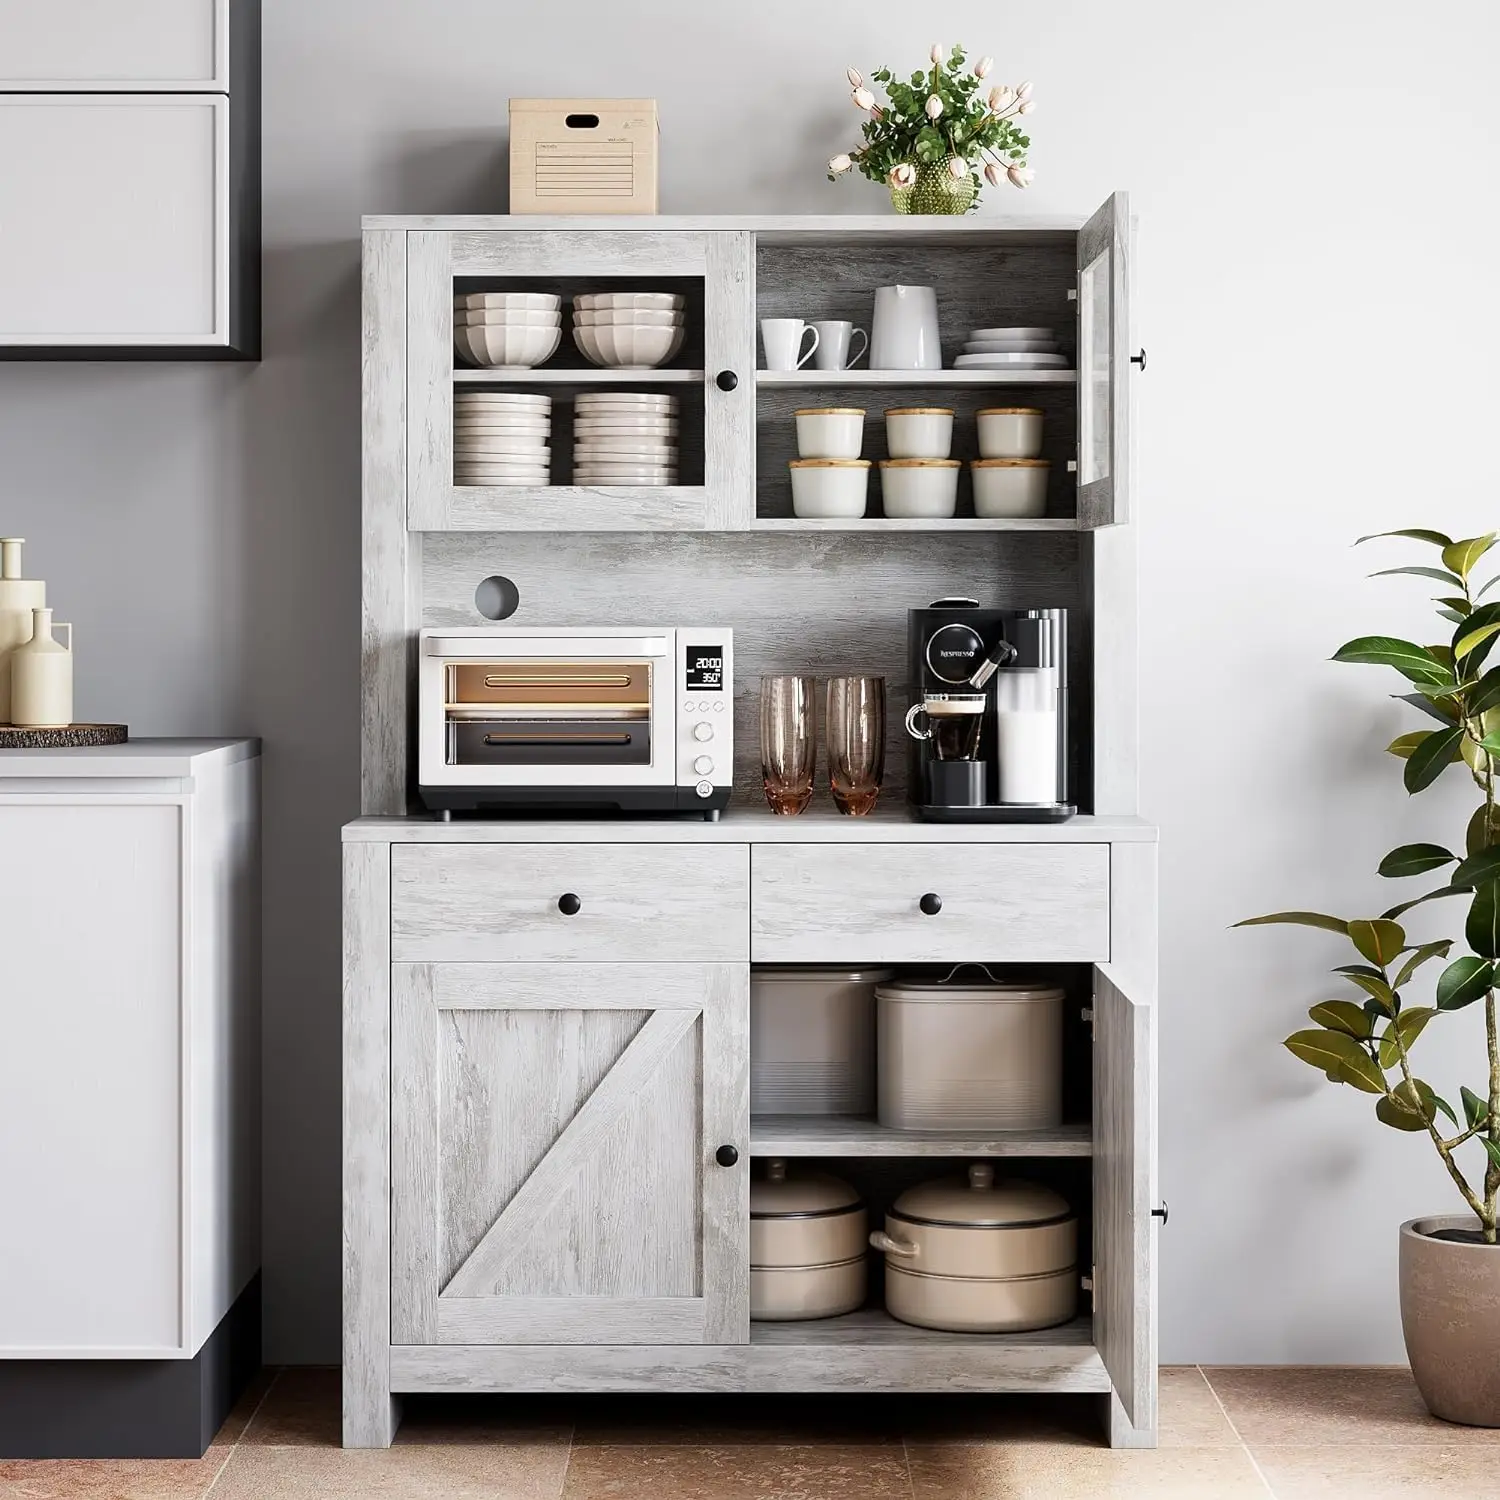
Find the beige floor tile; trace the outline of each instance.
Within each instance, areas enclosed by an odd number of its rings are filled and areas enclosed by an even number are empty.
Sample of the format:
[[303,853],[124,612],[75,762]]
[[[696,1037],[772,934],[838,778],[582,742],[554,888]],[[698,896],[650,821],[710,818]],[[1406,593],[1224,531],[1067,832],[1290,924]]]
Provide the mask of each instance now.
[[284,1370],[279,1374],[248,1424],[240,1441],[244,1444],[259,1446],[339,1446],[341,1424],[341,1375],[337,1368],[294,1367]]
[[1429,1445],[1400,1447],[1375,1444],[1358,1447],[1258,1447],[1252,1451],[1277,1500],[1428,1500],[1500,1500],[1500,1464],[1494,1451],[1478,1445],[1457,1448]]
[[575,1403],[575,1443],[580,1446],[662,1445],[702,1447],[761,1445],[900,1445],[901,1425],[909,1400],[893,1396],[846,1397],[835,1395],[790,1397],[765,1395],[719,1396],[697,1395],[579,1397]]
[[1129,1500],[1149,1496],[1156,1500],[1267,1500],[1268,1493],[1244,1449],[1207,1447],[1128,1452],[1075,1446],[990,1444],[975,1446],[908,1446],[914,1500]]
[[1438,1421],[1426,1412],[1408,1369],[1359,1367],[1206,1368],[1205,1373],[1241,1437],[1252,1449],[1260,1445],[1328,1446],[1337,1445],[1396,1444],[1455,1446],[1500,1444],[1500,1430],[1465,1427]]
[[0,1461],[0,1500],[196,1500],[209,1490],[229,1454],[211,1449],[208,1456],[200,1460],[52,1460]]
[[233,1450],[210,1500],[558,1500],[569,1455],[566,1443],[532,1445],[470,1445],[394,1447],[388,1450],[328,1450],[305,1445],[282,1448],[241,1446]]
[[240,1440],[250,1420],[264,1399],[279,1372],[275,1368],[262,1370],[253,1377],[214,1438],[213,1445],[217,1447],[232,1445]]
[[1159,1372],[1159,1445],[1165,1448],[1239,1446],[1240,1440],[1202,1371],[1195,1367],[1164,1367]]
[[873,1446],[832,1448],[755,1445],[712,1447],[662,1446],[574,1447],[563,1492],[564,1500],[734,1500],[911,1500],[907,1467],[900,1450]]
[[572,1402],[540,1395],[494,1395],[410,1396],[402,1401],[402,1417],[395,1441],[400,1445],[569,1443],[573,1432]]
[[899,1430],[908,1444],[1055,1444],[1061,1446],[1098,1447],[1106,1440],[1101,1402],[1097,1396],[1073,1394],[1048,1396],[1019,1394],[969,1395],[924,1394],[898,1398]]

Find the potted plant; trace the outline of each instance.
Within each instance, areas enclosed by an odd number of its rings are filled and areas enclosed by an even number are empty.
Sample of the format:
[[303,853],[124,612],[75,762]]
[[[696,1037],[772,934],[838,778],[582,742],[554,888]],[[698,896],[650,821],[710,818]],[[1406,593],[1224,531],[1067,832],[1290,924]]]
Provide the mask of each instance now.
[[966,71],[963,46],[955,46],[947,55],[939,42],[930,51],[930,68],[912,73],[909,83],[896,79],[887,67],[875,71],[871,80],[884,86],[887,100],[880,104],[860,73],[852,67],[847,70],[854,105],[867,116],[862,127],[862,144],[829,160],[829,180],[856,168],[870,180],[888,185],[897,212],[921,214],[962,214],[977,206],[982,174],[996,187],[1003,176],[1018,189],[1028,186],[1033,176],[1025,161],[1030,142],[1018,120],[1035,109],[1031,83],[983,88],[994,61],[985,56]]
[[[1386,747],[1404,762],[1403,780],[1410,795],[1422,791],[1453,766],[1471,779],[1480,799],[1458,847],[1418,842],[1393,849],[1379,862],[1378,875],[1396,880],[1428,875],[1443,882],[1372,917],[1348,919],[1309,911],[1278,912],[1239,924],[1296,923],[1337,933],[1353,946],[1355,960],[1334,970],[1351,992],[1316,1003],[1308,1013],[1313,1025],[1286,1038],[1286,1048],[1332,1080],[1373,1096],[1376,1119],[1388,1127],[1428,1137],[1467,1211],[1408,1221],[1400,1230],[1400,1297],[1407,1354],[1424,1401],[1435,1416],[1471,1425],[1500,1426],[1500,1247],[1497,1243],[1497,1201],[1500,1197],[1500,1055],[1496,995],[1500,979],[1500,813],[1495,792],[1500,760],[1500,665],[1485,665],[1500,636],[1500,599],[1483,602],[1500,574],[1477,586],[1473,571],[1496,542],[1496,533],[1456,541],[1434,530],[1408,529],[1378,535],[1402,537],[1439,550],[1438,564],[1381,569],[1438,583],[1443,593],[1434,601],[1450,639],[1430,646],[1378,634],[1351,640],[1334,653],[1336,661],[1390,666],[1405,679],[1410,690],[1397,695],[1431,721]],[[1477,1091],[1461,1085],[1457,1108],[1418,1073],[1413,1055],[1427,1026],[1474,1005],[1483,1006],[1486,1053],[1476,1064]],[[1457,938],[1411,943],[1399,919],[1415,907],[1449,897],[1468,903],[1461,950]],[[1435,987],[1426,1003],[1412,995],[1419,981],[1436,973]],[[1443,960],[1441,971],[1424,969],[1432,960]]]

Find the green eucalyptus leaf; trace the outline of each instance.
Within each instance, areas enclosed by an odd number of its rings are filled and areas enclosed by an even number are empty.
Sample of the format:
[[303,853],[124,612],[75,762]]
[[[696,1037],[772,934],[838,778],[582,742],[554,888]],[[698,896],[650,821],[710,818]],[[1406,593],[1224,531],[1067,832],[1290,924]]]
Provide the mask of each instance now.
[[1373,1034],[1373,1020],[1363,1007],[1351,1001],[1339,999],[1316,1003],[1309,1011],[1309,1018],[1324,1028],[1341,1032],[1360,1040],[1369,1039]]
[[1451,673],[1427,648],[1399,638],[1386,636],[1369,636],[1353,639],[1340,647],[1331,659],[1341,662],[1389,665],[1417,683],[1445,684],[1451,681]]
[[1418,906],[1434,900],[1469,894],[1469,887],[1456,885],[1448,885],[1416,898],[1400,903],[1384,912],[1382,916],[1388,919],[1396,919]]
[[1388,1069],[1397,1065],[1402,1045],[1409,1052],[1412,1046],[1432,1017],[1437,1014],[1436,1009],[1428,1007],[1409,1007],[1390,1022],[1381,1037],[1379,1048],[1379,1061],[1382,1068]]
[[1441,846],[1429,843],[1419,843],[1400,846],[1392,850],[1382,859],[1378,868],[1378,874],[1387,878],[1399,878],[1424,873],[1454,861],[1457,857]]
[[1288,924],[1314,927],[1344,935],[1348,934],[1348,924],[1344,919],[1308,911],[1285,911],[1243,920],[1234,924],[1235,928],[1259,925]]
[[1473,887],[1500,877],[1500,845],[1490,845],[1463,859],[1451,874],[1450,883]]
[[1417,528],[1407,528],[1361,536],[1356,541],[1355,546],[1371,540],[1392,537],[1407,538],[1425,542],[1444,548],[1453,545],[1452,540],[1442,533],[1434,530]]
[[1476,887],[1465,926],[1466,942],[1476,955],[1493,960],[1500,957],[1500,885],[1493,881],[1488,881]]
[[1443,550],[1442,559],[1445,567],[1458,574],[1460,578],[1467,579],[1469,573],[1482,556],[1495,544],[1497,533],[1490,533],[1482,536],[1453,542]]
[[1348,934],[1356,949],[1372,964],[1385,968],[1396,958],[1406,945],[1406,933],[1395,921],[1383,918],[1351,920],[1348,924]]
[[1295,1056],[1324,1072],[1331,1081],[1346,1083],[1365,1092],[1384,1093],[1384,1079],[1373,1060],[1353,1038],[1339,1031],[1320,1029],[1299,1031],[1287,1038],[1284,1044]]
[[1443,939],[1423,944],[1411,950],[1408,957],[1392,982],[1393,989],[1399,991],[1410,979],[1420,966],[1435,957],[1446,957],[1454,943],[1452,939]]
[[1461,1085],[1460,1093],[1467,1126],[1471,1128],[1478,1126],[1488,1119],[1489,1109],[1487,1101]]
[[1429,786],[1447,767],[1459,758],[1463,739],[1463,729],[1456,726],[1450,729],[1432,731],[1415,747],[1407,758],[1403,774],[1403,781],[1408,793],[1414,795]]
[[1436,988],[1437,1008],[1444,1011],[1453,1011],[1467,1006],[1487,993],[1494,980],[1493,966],[1487,959],[1473,955],[1465,955],[1451,962],[1439,977]]

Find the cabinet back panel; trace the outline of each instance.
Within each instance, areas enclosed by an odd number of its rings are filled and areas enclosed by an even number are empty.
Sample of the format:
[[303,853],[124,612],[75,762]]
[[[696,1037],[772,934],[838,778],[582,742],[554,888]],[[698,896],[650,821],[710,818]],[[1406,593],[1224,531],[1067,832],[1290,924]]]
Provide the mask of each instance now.
[[[521,595],[510,625],[605,626],[727,623],[735,632],[736,671],[734,709],[736,798],[757,802],[761,796],[758,736],[761,675],[875,673],[887,677],[886,798],[904,797],[906,781],[904,718],[909,699],[906,667],[906,611],[945,596],[966,595],[989,607],[1068,607],[1081,611],[1072,636],[1074,738],[1088,721],[1089,652],[1079,593],[1078,537],[1068,533],[933,533],[902,534],[532,534],[430,533],[423,538],[421,623],[425,626],[484,625],[473,600],[478,583],[495,573],[511,578]],[[818,796],[826,796],[826,752],[819,745]]]

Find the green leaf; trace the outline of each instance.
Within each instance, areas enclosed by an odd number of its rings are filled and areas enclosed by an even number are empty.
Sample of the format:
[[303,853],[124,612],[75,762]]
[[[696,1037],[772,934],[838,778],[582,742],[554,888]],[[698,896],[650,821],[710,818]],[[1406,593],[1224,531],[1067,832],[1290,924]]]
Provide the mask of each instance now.
[[1489,1110],[1487,1101],[1461,1085],[1460,1093],[1467,1126],[1471,1128],[1480,1125],[1488,1119]]
[[1342,1032],[1357,1039],[1369,1039],[1373,1034],[1373,1021],[1362,1006],[1347,1000],[1336,999],[1317,1003],[1309,1011],[1309,1018],[1326,1029]]
[[1358,538],[1355,545],[1372,540],[1390,537],[1408,538],[1426,542],[1441,547],[1452,546],[1452,540],[1442,533],[1430,529],[1410,528],[1365,535]]
[[1339,648],[1332,660],[1343,662],[1390,665],[1414,682],[1445,684],[1451,680],[1451,673],[1425,648],[1403,639],[1387,636],[1366,636],[1349,641]]
[[1498,583],[1500,583],[1500,573],[1485,583],[1474,595],[1476,599],[1480,598]]
[[1409,758],[1412,754],[1427,738],[1431,731],[1410,731],[1399,736],[1386,747],[1386,752],[1404,760]]
[[1475,564],[1495,544],[1497,533],[1490,533],[1483,536],[1456,541],[1444,548],[1442,555],[1444,565],[1465,580]]
[[1482,1143],[1491,1161],[1496,1168],[1500,1168],[1500,1145],[1495,1140],[1488,1137],[1482,1137]]
[[1461,660],[1471,655],[1476,649],[1500,634],[1500,622],[1493,622],[1477,627],[1473,626],[1473,616],[1459,622],[1464,628],[1463,633],[1456,639],[1454,647],[1455,657]]
[[1295,1056],[1326,1073],[1331,1081],[1347,1083],[1365,1092],[1384,1093],[1384,1078],[1372,1059],[1353,1038],[1341,1032],[1325,1030],[1301,1030],[1286,1039],[1284,1044]]
[[1486,806],[1480,806],[1472,816],[1466,830],[1466,851],[1472,855],[1487,847],[1500,843],[1500,805],[1487,815]]
[[1465,616],[1449,608],[1439,608],[1436,613],[1443,619],[1456,625],[1464,624]]
[[1472,613],[1474,607],[1469,600],[1460,596],[1443,597],[1435,601],[1445,606],[1458,614],[1466,617]]
[[1372,920],[1356,919],[1348,922],[1348,935],[1356,948],[1369,962],[1382,968],[1388,966],[1406,946],[1405,931],[1394,921],[1382,918]]
[[1470,887],[1450,885],[1435,890],[1417,898],[1400,903],[1384,912],[1382,916],[1388,919],[1396,919],[1418,906],[1434,900],[1469,894]]
[[1424,577],[1441,583],[1448,587],[1463,588],[1463,581],[1451,572],[1444,570],[1421,566],[1404,566],[1376,571],[1368,576],[1372,578],[1384,576],[1407,575]]
[[1465,926],[1465,939],[1474,953],[1489,959],[1500,958],[1500,884],[1490,881],[1477,886]]
[[1427,1024],[1438,1011],[1429,1007],[1412,1007],[1405,1010],[1390,1023],[1382,1035],[1379,1047],[1379,1061],[1382,1068],[1393,1068],[1399,1060],[1398,1041],[1408,1052]]
[[1432,731],[1407,757],[1402,778],[1408,793],[1414,795],[1427,787],[1451,764],[1459,758],[1463,732],[1461,727],[1456,726],[1450,729]]
[[1451,874],[1450,883],[1472,887],[1500,877],[1500,845],[1490,845],[1463,859]]
[[1347,965],[1336,968],[1331,972],[1340,973],[1372,997],[1384,1015],[1394,1014],[1396,1008],[1394,991],[1379,970],[1363,965]]
[[1493,982],[1493,966],[1488,960],[1472,955],[1464,955],[1448,965],[1438,979],[1436,990],[1437,1008],[1444,1011],[1456,1010],[1466,1006],[1486,994]]
[[1440,1096],[1433,1094],[1432,1098],[1435,1108],[1442,1113],[1455,1127],[1459,1127],[1459,1120],[1451,1105]]
[[1258,925],[1285,924],[1310,926],[1344,935],[1348,934],[1348,923],[1336,917],[1307,911],[1285,911],[1243,920],[1234,924],[1234,928]]
[[1392,982],[1393,989],[1398,991],[1405,985],[1420,966],[1435,957],[1446,957],[1453,944],[1453,939],[1443,939],[1423,944],[1411,950],[1408,958]]
[[1436,700],[1422,693],[1391,695],[1399,701],[1406,702],[1432,718],[1446,724],[1454,723],[1458,716],[1452,704]]
[[1391,1095],[1377,1102],[1376,1115],[1382,1122],[1397,1129],[1407,1131],[1423,1131],[1435,1114],[1437,1102],[1432,1090],[1423,1081],[1414,1079],[1409,1084],[1404,1080],[1391,1091]]
[[1406,1109],[1393,1103],[1389,1098],[1383,1097],[1376,1102],[1375,1113],[1380,1121],[1390,1127],[1407,1132],[1421,1132],[1426,1130],[1426,1123],[1418,1113]]
[[1401,846],[1391,851],[1382,859],[1378,868],[1378,875],[1389,878],[1398,878],[1424,873],[1453,861],[1457,857],[1441,846],[1428,843],[1420,843]]

